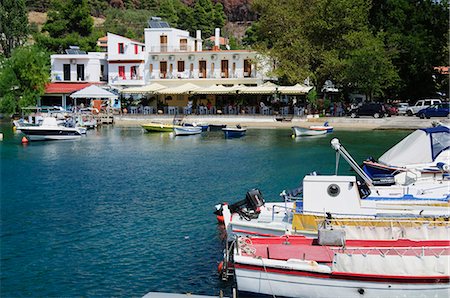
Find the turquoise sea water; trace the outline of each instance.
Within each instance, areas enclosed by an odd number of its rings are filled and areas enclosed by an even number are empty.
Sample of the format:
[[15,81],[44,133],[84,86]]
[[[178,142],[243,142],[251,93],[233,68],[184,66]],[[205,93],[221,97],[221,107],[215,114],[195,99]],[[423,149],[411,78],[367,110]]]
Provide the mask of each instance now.
[[[108,297],[114,296],[139,297],[150,291],[217,295],[222,288],[229,296],[229,285],[218,280],[217,265],[222,256],[220,232],[213,214],[215,204],[225,201],[233,202],[244,197],[247,189],[259,187],[267,201],[275,201],[282,190],[296,187],[304,175],[313,172],[334,174],[335,153],[330,146],[330,139],[337,136],[358,162],[369,156],[377,157],[409,133],[404,131],[338,131],[329,135],[304,139],[292,139],[288,129],[248,130],[246,138],[225,140],[221,132],[206,133],[200,136],[172,137],[168,134],[144,134],[141,129],[103,127],[78,140],[31,143],[24,147],[20,142],[21,135],[14,135],[9,124],[2,123],[1,130],[5,136],[0,144],[1,160],[1,268],[0,293],[1,297],[46,296],[85,296]],[[341,160],[339,173],[351,173],[347,164]]]

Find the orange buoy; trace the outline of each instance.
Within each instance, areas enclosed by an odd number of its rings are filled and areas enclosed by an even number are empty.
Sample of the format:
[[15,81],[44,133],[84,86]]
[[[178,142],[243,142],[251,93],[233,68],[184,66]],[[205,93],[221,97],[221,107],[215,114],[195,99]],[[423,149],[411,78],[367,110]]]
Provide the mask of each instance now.
[[22,138],[22,144],[27,144],[29,141],[25,136]]
[[223,270],[223,266],[224,262],[222,261],[218,264],[218,268],[217,269],[219,274],[221,274]]

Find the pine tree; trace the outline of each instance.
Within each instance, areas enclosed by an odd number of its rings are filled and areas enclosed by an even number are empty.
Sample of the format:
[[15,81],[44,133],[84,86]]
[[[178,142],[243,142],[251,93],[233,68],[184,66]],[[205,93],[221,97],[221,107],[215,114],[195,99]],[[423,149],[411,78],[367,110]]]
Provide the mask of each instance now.
[[217,28],[221,28],[224,26],[226,18],[226,14],[225,16],[223,5],[219,2],[217,2],[214,7],[214,20],[213,18],[214,26]]
[[25,6],[24,0],[2,0],[0,4],[0,49],[6,57],[10,56],[14,48],[21,45],[25,42],[28,32],[28,21]]

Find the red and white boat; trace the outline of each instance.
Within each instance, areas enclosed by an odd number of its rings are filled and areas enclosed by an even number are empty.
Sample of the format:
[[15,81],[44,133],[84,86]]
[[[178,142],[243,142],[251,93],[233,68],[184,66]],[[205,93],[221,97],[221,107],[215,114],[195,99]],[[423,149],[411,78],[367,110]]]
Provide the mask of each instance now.
[[264,295],[290,297],[409,297],[448,297],[450,290],[449,276],[450,272],[450,240],[421,241],[405,240],[344,240],[345,245],[335,246],[320,245],[321,240],[296,236],[267,238],[253,238],[239,237],[234,249],[233,260],[235,276],[238,290],[260,296]]

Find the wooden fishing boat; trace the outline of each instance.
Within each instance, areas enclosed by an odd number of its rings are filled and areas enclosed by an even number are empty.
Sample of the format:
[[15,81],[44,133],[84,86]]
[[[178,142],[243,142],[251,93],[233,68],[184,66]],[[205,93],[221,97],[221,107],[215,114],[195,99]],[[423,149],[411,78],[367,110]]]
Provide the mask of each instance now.
[[322,125],[314,125],[309,127],[309,129],[313,130],[317,130],[319,131],[324,130],[328,133],[334,132],[333,131],[333,126],[329,126],[329,124],[330,123],[326,122]]
[[293,126],[292,128],[293,132],[293,136],[297,137],[304,136],[311,136],[322,135],[327,133],[327,130],[317,130],[299,127],[300,126]]
[[192,135],[201,134],[202,130],[202,127],[200,126],[175,126],[174,128],[174,132],[176,136],[183,136]]
[[339,241],[333,243],[330,239],[336,238],[328,236],[316,239],[292,236],[265,238],[237,238],[232,259],[237,286],[240,292],[277,297],[391,297],[447,297],[450,290],[450,240],[436,241],[388,240],[347,240],[336,237]]

